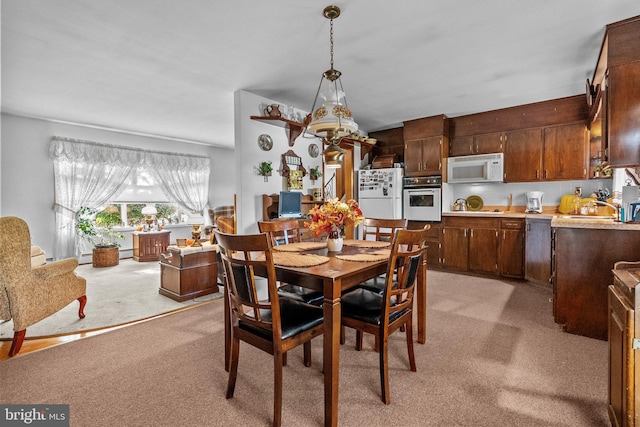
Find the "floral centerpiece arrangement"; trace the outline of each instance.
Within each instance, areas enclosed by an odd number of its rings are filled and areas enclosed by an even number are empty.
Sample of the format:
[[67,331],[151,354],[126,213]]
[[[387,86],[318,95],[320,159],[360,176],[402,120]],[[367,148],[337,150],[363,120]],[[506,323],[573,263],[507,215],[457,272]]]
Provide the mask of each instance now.
[[358,204],[355,200],[351,199],[346,202],[341,201],[336,198],[327,200],[322,206],[315,205],[308,213],[311,220],[305,223],[305,227],[308,227],[313,236],[317,237],[324,234],[330,238],[340,238],[344,233],[344,228],[349,225],[354,226],[359,224],[363,219],[363,214]]

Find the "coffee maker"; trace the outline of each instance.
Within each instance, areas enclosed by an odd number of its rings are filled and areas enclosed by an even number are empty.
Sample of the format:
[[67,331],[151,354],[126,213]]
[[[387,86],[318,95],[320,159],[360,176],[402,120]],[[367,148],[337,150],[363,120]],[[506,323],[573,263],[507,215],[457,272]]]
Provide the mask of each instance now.
[[544,193],[540,191],[525,192],[526,204],[526,208],[525,213],[542,213],[542,202]]

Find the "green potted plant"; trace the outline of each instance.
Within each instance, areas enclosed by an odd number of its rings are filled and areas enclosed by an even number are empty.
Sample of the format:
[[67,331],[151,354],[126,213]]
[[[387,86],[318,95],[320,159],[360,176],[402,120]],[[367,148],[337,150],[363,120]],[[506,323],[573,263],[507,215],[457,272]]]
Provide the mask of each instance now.
[[119,254],[120,240],[124,240],[124,234],[115,231],[113,227],[122,223],[118,209],[106,210],[98,213],[87,207],[81,207],[76,219],[76,230],[79,236],[93,245],[93,267],[104,267],[117,265],[119,261]]
[[314,181],[318,179],[322,176],[322,172],[320,170],[320,166],[316,166],[316,167],[311,168],[310,173],[310,178],[313,182]]
[[273,170],[272,166],[272,162],[268,161],[263,161],[265,162],[260,162],[257,172],[259,176],[263,176],[266,183],[268,181],[268,177],[271,176]]

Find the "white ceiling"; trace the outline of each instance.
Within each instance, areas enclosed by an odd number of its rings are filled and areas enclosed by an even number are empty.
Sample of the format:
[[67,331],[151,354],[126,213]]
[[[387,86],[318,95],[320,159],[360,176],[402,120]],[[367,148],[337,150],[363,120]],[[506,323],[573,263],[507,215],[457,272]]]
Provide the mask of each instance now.
[[[174,138],[227,147],[233,147],[234,92],[241,89],[309,111],[322,73],[329,68],[329,22],[321,12],[332,0],[234,0],[2,0],[2,112]],[[363,130],[372,131],[398,126],[405,120],[440,114],[455,116],[579,94],[584,91],[585,79],[592,76],[606,24],[640,14],[639,0],[457,0],[443,1],[421,0],[386,2],[379,0],[336,0],[343,14],[334,21],[335,68],[343,72],[342,80],[353,116]]]

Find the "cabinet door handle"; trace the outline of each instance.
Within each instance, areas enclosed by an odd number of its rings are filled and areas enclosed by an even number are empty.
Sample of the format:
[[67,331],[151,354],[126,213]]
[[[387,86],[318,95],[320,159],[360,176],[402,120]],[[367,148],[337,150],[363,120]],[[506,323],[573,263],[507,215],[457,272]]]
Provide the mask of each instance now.
[[506,240],[506,232],[507,231],[503,230],[503,240]]
[[535,178],[538,179],[541,177],[539,176],[540,174],[539,172],[541,171],[537,170],[536,169],[536,174]]

